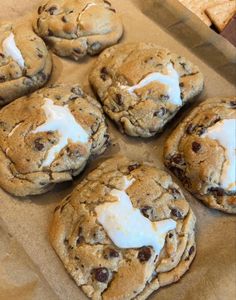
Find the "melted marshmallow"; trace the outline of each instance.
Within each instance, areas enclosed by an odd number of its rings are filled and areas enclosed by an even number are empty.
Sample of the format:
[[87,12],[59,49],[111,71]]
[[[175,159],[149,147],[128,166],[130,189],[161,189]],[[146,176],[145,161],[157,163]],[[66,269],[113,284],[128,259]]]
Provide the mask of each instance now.
[[20,50],[19,49],[16,45],[13,32],[12,34],[11,32],[10,34],[7,38],[3,40],[2,45],[3,51],[6,56],[9,57],[9,56],[12,57],[13,60],[17,62],[18,65],[22,68],[24,68],[24,59],[22,55]]
[[83,15],[91,6],[95,6],[97,4],[93,3],[88,3],[84,9],[82,11],[79,16],[79,21],[80,21]]
[[168,93],[169,97],[168,101],[175,105],[180,106],[182,105],[182,102],[180,94],[181,94],[179,84],[179,77],[178,72],[174,69],[172,64],[168,64],[167,67],[168,75],[165,75],[161,73],[157,72],[151,73],[149,74],[144,78],[136,85],[129,87],[130,86],[121,85],[121,88],[125,89],[131,94],[133,94],[135,90],[142,88],[153,82],[157,81],[168,86]]
[[44,110],[47,119],[45,123],[35,129],[33,132],[34,133],[52,131],[57,131],[59,135],[59,142],[55,145],[48,151],[47,156],[42,165],[43,166],[49,166],[54,160],[56,156],[68,143],[70,141],[77,143],[77,142],[86,143],[88,142],[89,136],[85,130],[77,123],[74,117],[68,107],[68,105],[64,106],[55,105],[51,99],[45,98],[45,102],[42,107]]
[[[176,223],[173,219],[168,219],[156,222],[152,222],[143,215],[138,208],[134,208],[128,194],[123,190],[113,189],[110,194],[118,199],[114,202],[107,202],[96,207],[95,209],[98,221],[104,228],[114,244],[120,248],[138,248],[144,246],[152,246],[156,253],[159,254],[164,245],[166,234],[171,230],[176,229]],[[127,189],[135,180],[129,180],[125,177],[126,182],[125,189]]]
[[200,137],[207,137],[211,139],[217,140],[220,144],[225,150],[226,161],[225,161],[220,179],[220,183],[223,188],[229,191],[236,191],[236,119],[226,119],[221,121],[220,121],[215,124],[207,129],[207,131]]

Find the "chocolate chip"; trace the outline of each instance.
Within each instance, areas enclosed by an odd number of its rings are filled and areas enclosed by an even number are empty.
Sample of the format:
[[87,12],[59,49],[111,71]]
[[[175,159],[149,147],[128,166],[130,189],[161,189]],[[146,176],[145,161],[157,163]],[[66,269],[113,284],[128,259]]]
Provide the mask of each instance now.
[[128,166],[129,173],[130,172],[138,168],[140,165],[139,163],[135,163]]
[[83,92],[81,88],[78,86],[74,87],[72,87],[71,91],[72,93],[77,95],[78,96],[83,96]]
[[190,257],[193,253],[195,249],[194,245],[193,247],[192,245],[189,250],[189,255]]
[[180,82],[179,85],[180,87],[184,87],[184,83],[182,82]]
[[178,209],[174,208],[171,210],[171,214],[176,217],[178,218],[182,218],[182,214],[181,213]]
[[180,195],[180,192],[175,188],[170,188],[169,191],[173,196],[176,200]]
[[225,192],[224,189],[218,187],[212,188],[211,188],[207,190],[217,196],[221,197],[224,196]]
[[122,105],[123,104],[122,95],[120,94],[116,94],[115,96],[115,100],[118,105]]
[[181,99],[182,101],[184,97],[184,93],[182,91],[180,94]]
[[0,75],[0,82],[4,82],[6,79],[7,78],[3,75]]
[[105,81],[107,78],[108,72],[106,67],[103,67],[100,71],[100,76],[103,81]]
[[43,140],[41,138],[37,138],[34,142],[35,148],[39,151],[43,150],[44,149],[44,145],[39,141]]
[[169,238],[172,238],[173,236],[172,232],[171,234],[170,232],[168,235]]
[[194,141],[192,144],[192,149],[195,153],[199,152],[199,151],[201,148],[201,144],[197,142]]
[[147,218],[149,218],[152,213],[153,210],[152,207],[148,206],[145,206],[141,208],[141,211],[143,215]]
[[236,107],[236,100],[234,101],[230,101],[230,106],[235,109]]
[[51,6],[47,11],[51,14],[49,15],[53,15],[54,13],[57,9],[57,7],[55,6]]
[[66,16],[64,16],[60,19],[65,23],[67,22]]
[[161,107],[158,111],[154,112],[153,116],[154,115],[155,116],[161,117],[165,115],[167,111],[165,107]]
[[53,36],[53,31],[49,29],[48,30],[48,36]]
[[2,53],[0,53],[0,57],[4,58],[6,56]]
[[40,58],[43,58],[43,55],[40,53],[39,53],[36,55]]
[[69,243],[68,239],[64,239],[64,244],[67,246]]
[[111,3],[109,1],[105,0],[104,1],[104,3],[109,4],[107,5],[111,6]]
[[139,250],[138,257],[139,261],[141,262],[145,262],[149,260],[151,256],[151,249],[148,247],[143,247]]
[[93,272],[96,280],[103,283],[107,282],[109,276],[109,272],[107,268],[103,267],[98,268],[94,269],[93,268]]
[[169,100],[169,95],[160,95],[160,100]]
[[115,250],[111,248],[109,250],[109,255],[112,259],[113,258],[119,257],[119,253]]
[[200,125],[197,131],[197,134],[200,136],[206,132],[206,128],[204,127],[202,126],[204,125]]
[[43,8],[44,7],[40,6],[38,8],[38,14],[41,14],[43,10]]
[[81,54],[82,52],[80,48],[75,48],[72,50],[76,53]]
[[192,134],[194,132],[195,126],[195,124],[194,126],[191,122],[187,127],[186,129],[186,133],[188,134]]
[[173,154],[172,158],[171,158],[174,163],[177,164],[181,165],[184,164],[184,160],[182,155],[178,153],[174,155]]

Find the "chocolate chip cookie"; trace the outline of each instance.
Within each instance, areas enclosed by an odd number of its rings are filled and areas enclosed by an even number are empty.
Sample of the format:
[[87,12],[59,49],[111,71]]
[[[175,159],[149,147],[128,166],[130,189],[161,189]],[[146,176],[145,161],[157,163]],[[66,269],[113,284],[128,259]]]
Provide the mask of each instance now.
[[0,186],[10,193],[19,196],[23,196],[43,193],[49,190],[57,183],[70,180],[81,172],[85,166],[90,156],[102,153],[105,149],[108,143],[108,137],[104,116],[100,105],[95,99],[84,93],[82,89],[77,85],[73,86],[58,84],[41,90],[34,93],[29,96],[20,98],[6,106],[0,112]]
[[43,86],[47,81],[51,73],[52,65],[51,57],[43,40],[34,33],[31,27],[27,24],[22,24],[14,25],[7,23],[1,23],[0,26],[0,107],[10,102],[15,99],[27,94]]
[[179,125],[172,133],[166,141],[164,152],[164,158],[166,166],[184,183],[185,187],[208,206],[228,213],[236,213],[236,97],[221,97],[206,100],[191,112]]
[[56,54],[60,56],[66,56],[76,60],[78,60],[86,55],[94,55],[100,52],[105,48],[118,42],[123,33],[123,27],[120,19],[115,10],[108,1],[104,0],[67,0],[57,1],[51,0],[49,1],[45,1],[38,9],[38,15],[34,23],[35,32],[45,40]]
[[196,253],[195,236],[195,217],[188,203],[185,199],[180,189],[166,172],[149,165],[136,162],[131,162],[121,156],[106,161],[88,175],[60,205],[56,207],[50,233],[52,245],[72,277],[89,298],[96,300],[145,299],[154,291],[161,287],[177,281],[188,269]]
[[114,46],[104,51],[99,57],[94,66],[89,78],[91,84],[101,100],[105,111],[109,116],[118,126],[121,131],[131,136],[150,137],[163,130],[167,122],[172,119],[182,106],[195,96],[200,93],[203,88],[203,76],[197,67],[183,57],[175,54],[154,44],[148,43],[134,43]]

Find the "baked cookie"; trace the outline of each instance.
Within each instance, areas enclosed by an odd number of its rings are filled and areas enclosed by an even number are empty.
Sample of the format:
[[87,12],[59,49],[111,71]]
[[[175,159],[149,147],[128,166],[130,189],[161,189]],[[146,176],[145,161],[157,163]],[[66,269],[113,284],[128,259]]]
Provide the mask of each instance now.
[[56,54],[60,56],[66,56],[78,60],[86,55],[94,55],[100,52],[105,48],[118,42],[123,33],[123,27],[120,19],[108,1],[104,0],[61,0],[59,1],[52,0],[46,1],[38,8],[38,15],[34,22],[34,26],[35,32],[45,40]]
[[163,130],[165,125],[178,111],[182,106],[192,98],[201,92],[203,88],[203,77],[198,68],[181,56],[172,53],[165,49],[150,43],[134,43],[114,46],[104,51],[98,58],[90,75],[89,79],[92,86],[100,98],[106,112],[112,120],[116,122],[120,130],[131,136],[150,137]]
[[0,186],[10,193],[19,196],[23,196],[43,193],[51,189],[55,183],[71,180],[82,171],[91,155],[99,154],[104,151],[108,143],[108,138],[107,129],[104,116],[100,105],[95,99],[84,93],[78,85],[73,86],[58,84],[38,91],[29,96],[18,99],[4,108],[0,112]]
[[146,299],[151,293],[161,287],[177,281],[188,269],[196,253],[195,236],[195,217],[180,189],[166,172],[145,164],[140,164],[136,162],[129,162],[126,158],[116,157],[101,164],[97,169],[90,173],[60,205],[56,207],[50,233],[51,242],[55,250],[63,262],[67,270],[76,282],[89,297],[94,300]]
[[193,110],[187,118],[183,120],[167,139],[164,150],[164,158],[166,166],[184,183],[185,187],[197,197],[210,207],[229,213],[236,213],[236,97],[232,97],[226,98],[222,97],[220,98],[214,98],[206,100]]
[[13,100],[29,93],[43,86],[47,81],[51,73],[52,65],[51,57],[47,50],[46,46],[43,40],[35,34],[29,25],[14,25],[6,23],[1,23],[0,26],[0,106],[7,104]]

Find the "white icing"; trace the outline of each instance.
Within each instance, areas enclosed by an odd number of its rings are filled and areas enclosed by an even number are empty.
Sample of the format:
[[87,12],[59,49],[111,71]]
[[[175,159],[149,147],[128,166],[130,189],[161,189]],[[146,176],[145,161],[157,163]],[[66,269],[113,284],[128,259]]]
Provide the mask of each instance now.
[[171,230],[176,229],[176,223],[173,219],[168,219],[156,222],[152,222],[142,214],[138,208],[134,208],[128,194],[124,191],[136,180],[129,180],[125,178],[126,181],[125,190],[121,190],[113,189],[110,194],[118,199],[114,202],[107,202],[96,207],[95,209],[98,221],[104,228],[114,244],[120,248],[137,248],[145,246],[152,246],[156,253],[159,254],[164,245],[166,234]]
[[57,131],[59,135],[59,140],[57,144],[50,148],[47,154],[47,156],[42,165],[43,166],[49,166],[54,160],[57,154],[67,145],[69,141],[76,143],[79,142],[84,143],[88,143],[89,136],[87,132],[78,124],[67,105],[63,106],[55,105],[51,99],[45,98],[45,102],[42,107],[44,110],[47,119],[45,123],[38,127],[32,132],[34,133],[52,131]]
[[7,57],[11,56],[13,60],[16,61],[21,68],[24,68],[24,59],[22,55],[20,50],[19,49],[16,45],[13,32],[12,34],[11,32],[10,34],[7,38],[3,40],[2,44],[3,52]]
[[180,106],[182,105],[182,101],[180,95],[181,93],[179,85],[179,76],[178,72],[174,69],[172,64],[167,64],[167,69],[168,75],[164,75],[164,74],[158,72],[150,73],[137,84],[133,86],[129,87],[130,86],[121,85],[120,87],[126,90],[131,94],[133,94],[136,90],[144,87],[153,82],[157,81],[168,86],[168,95],[169,97],[168,102],[170,102],[175,105]]
[[220,183],[223,188],[229,191],[236,191],[236,119],[225,119],[218,122],[212,126],[207,129],[207,131],[200,137],[207,137],[211,139],[217,140],[219,143],[225,150],[226,161],[225,161],[220,179]]
[[84,13],[91,7],[97,5],[94,3],[88,3],[84,9],[82,11],[79,16],[79,23]]

